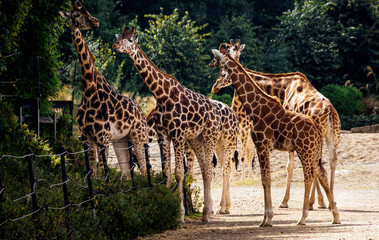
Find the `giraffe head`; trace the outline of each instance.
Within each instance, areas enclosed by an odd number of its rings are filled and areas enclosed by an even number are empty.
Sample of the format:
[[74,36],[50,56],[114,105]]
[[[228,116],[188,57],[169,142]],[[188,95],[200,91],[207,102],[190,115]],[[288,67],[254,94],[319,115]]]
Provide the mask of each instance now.
[[60,11],[59,13],[63,18],[70,19],[70,25],[71,29],[73,29],[77,28],[81,30],[95,29],[99,27],[99,20],[96,18],[90,15],[90,14],[82,4],[78,1],[77,2],[73,2],[73,8],[74,9],[69,12]]
[[[242,51],[245,47],[245,44],[242,44],[241,46],[241,42],[239,39],[237,43],[234,43],[234,41],[232,38],[230,41],[230,46],[228,51],[231,56],[236,60],[239,62],[240,55]],[[226,53],[219,51],[223,54],[227,54]]]
[[232,80],[228,72],[225,68],[228,59],[219,51],[214,49],[211,51],[213,52],[215,61],[219,64],[219,67],[221,67],[220,72],[220,74],[212,88],[212,93],[217,93],[220,89],[231,85],[232,84]]
[[[238,61],[241,53],[245,46],[245,44],[242,44],[241,46],[241,42],[239,39],[236,45],[236,42],[235,44],[233,39],[231,39],[230,42],[230,44],[226,43],[221,43],[218,51],[222,54],[226,54],[227,52],[231,53],[229,54]],[[217,57],[213,58],[209,65],[212,67],[221,67],[221,63],[217,61],[219,60],[219,58],[215,58]]]
[[134,34],[136,29],[134,26],[130,32],[128,27],[126,27],[123,32],[122,35],[116,34],[117,41],[113,44],[112,48],[117,51],[121,53],[128,53],[132,52],[135,48],[135,47],[138,42],[138,33],[136,34]]

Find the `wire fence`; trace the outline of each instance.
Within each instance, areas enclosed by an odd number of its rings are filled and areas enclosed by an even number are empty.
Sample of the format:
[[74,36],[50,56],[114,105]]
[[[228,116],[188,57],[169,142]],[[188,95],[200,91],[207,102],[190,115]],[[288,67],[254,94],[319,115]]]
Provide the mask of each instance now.
[[[62,210],[69,211],[73,207],[78,207],[89,203],[96,218],[96,212],[95,199],[100,196],[107,198],[113,195],[123,193],[127,193],[135,189],[151,189],[158,185],[165,184],[167,178],[164,173],[165,165],[162,142],[163,141],[159,140],[157,142],[160,149],[160,155],[154,156],[149,156],[149,145],[144,143],[146,165],[139,167],[138,160],[133,153],[133,143],[128,140],[128,147],[114,149],[115,151],[120,150],[128,150],[129,158],[129,162],[120,162],[108,164],[108,160],[105,152],[111,150],[101,145],[99,149],[91,149],[87,143],[83,143],[84,150],[76,152],[67,152],[62,148],[59,153],[50,155],[38,155],[29,150],[28,153],[22,156],[4,155],[0,156],[0,202],[8,187],[4,185],[1,173],[1,164],[3,159],[7,158],[11,158],[22,161],[27,159],[28,167],[28,179],[30,188],[30,192],[11,201],[16,202],[26,199],[32,199],[26,202],[25,208],[29,207],[31,202],[31,212],[18,216],[12,216],[5,219],[0,217],[0,228],[10,222],[16,222],[22,219],[30,217],[38,214],[42,211],[51,210]],[[102,181],[109,182],[110,168],[120,168],[120,164],[130,164],[130,169],[122,172],[119,181],[124,180],[125,174],[130,174],[131,187],[114,193],[110,193],[106,196],[101,193],[95,193],[93,185],[93,181]],[[50,157],[60,158],[61,182],[50,183],[44,179],[36,179],[33,164],[36,158]],[[39,206],[37,197],[38,185],[42,182],[47,183],[49,189],[60,187],[62,188],[63,196],[62,206]],[[67,173],[66,165],[67,161],[71,161],[68,157],[83,154],[86,168],[82,182],[76,182],[70,179]],[[90,166],[90,161],[89,152],[93,150],[101,154],[104,168],[104,176],[93,176],[93,172]],[[72,202],[69,197],[68,184],[72,184],[87,191],[87,199],[80,202]],[[156,164],[150,165],[150,159],[152,157],[161,159],[161,170],[163,174],[163,181],[157,183],[153,183],[151,177],[152,168],[156,167],[159,168]],[[148,183],[148,187],[142,187],[136,185],[134,171],[137,169],[141,170],[146,167],[146,172]],[[188,201],[185,194],[185,201],[186,212],[188,212]],[[184,187],[184,193],[187,191]],[[175,192],[176,185],[173,189]],[[186,170],[185,160],[184,165]]]

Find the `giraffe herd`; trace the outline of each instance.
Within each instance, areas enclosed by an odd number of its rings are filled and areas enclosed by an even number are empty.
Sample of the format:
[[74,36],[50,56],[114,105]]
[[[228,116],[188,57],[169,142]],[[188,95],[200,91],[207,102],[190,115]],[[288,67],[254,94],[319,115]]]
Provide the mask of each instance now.
[[[171,178],[170,145],[174,146],[175,175],[181,200],[179,221],[184,222],[183,184],[184,174],[183,158],[185,154],[189,160],[190,172],[192,174],[195,155],[198,161],[202,175],[204,196],[202,223],[210,223],[210,215],[213,211],[211,189],[213,173],[213,159],[215,154],[222,167],[223,187],[219,213],[230,214],[231,199],[229,190],[231,163],[236,158],[237,138],[241,141],[242,147],[241,160],[248,163],[249,177],[252,177],[252,162],[255,148],[258,156],[264,193],[264,217],[260,226],[272,226],[273,211],[271,198],[270,151],[274,149],[289,152],[287,184],[286,194],[280,207],[288,207],[289,194],[295,151],[303,167],[305,189],[302,215],[297,225],[304,225],[309,210],[313,207],[315,189],[318,189],[319,207],[325,207],[318,185],[318,181],[325,191],[333,217],[333,224],[340,223],[338,210],[334,201],[333,187],[337,160],[336,149],[340,140],[340,124],[338,115],[332,104],[313,87],[302,73],[276,74],[265,74],[243,68],[239,61],[239,57],[244,47],[240,42],[221,43],[219,50],[212,50],[214,57],[209,66],[220,68],[220,75],[211,91],[216,92],[221,88],[232,85],[235,90],[231,108],[222,103],[208,98],[185,87],[174,77],[161,71],[148,57],[138,45],[138,34],[135,29],[125,28],[122,34],[116,35],[117,39],[112,46],[115,51],[128,54],[142,80],[157,101],[156,106],[146,117],[136,102],[114,91],[103,75],[95,66],[95,59],[80,31],[99,27],[99,21],[91,15],[80,2],[74,2],[72,12],[60,12],[62,17],[69,19],[72,37],[80,61],[82,76],[82,99],[77,116],[77,121],[83,142],[89,143],[92,174],[98,174],[102,168],[102,154],[97,154],[98,148],[105,147],[107,157],[109,142],[113,143],[121,171],[129,173],[130,169],[127,141],[132,141],[140,166],[145,166],[144,149],[150,138],[157,137],[162,140],[163,152],[168,186]],[[323,138],[325,138],[329,151],[331,176],[329,187],[327,174],[321,163]],[[140,167],[141,173],[146,174],[146,168]],[[98,156],[99,168],[95,164]],[[243,179],[245,175],[243,166]]]

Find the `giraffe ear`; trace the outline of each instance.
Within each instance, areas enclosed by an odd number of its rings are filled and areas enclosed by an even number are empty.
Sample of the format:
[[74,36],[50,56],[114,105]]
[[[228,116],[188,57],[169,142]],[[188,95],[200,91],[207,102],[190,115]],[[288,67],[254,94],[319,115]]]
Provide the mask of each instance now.
[[215,57],[220,58],[224,57],[223,56],[218,50],[214,49],[212,49],[212,53],[213,53]]
[[133,37],[133,41],[136,43],[138,43],[138,39],[139,33],[136,33]]
[[120,35],[121,34],[115,34],[116,39],[119,39]]
[[240,47],[240,51],[241,51],[245,48],[245,44],[242,44]]
[[71,16],[71,12],[59,11],[59,13],[61,16],[62,17],[66,19],[69,19]]

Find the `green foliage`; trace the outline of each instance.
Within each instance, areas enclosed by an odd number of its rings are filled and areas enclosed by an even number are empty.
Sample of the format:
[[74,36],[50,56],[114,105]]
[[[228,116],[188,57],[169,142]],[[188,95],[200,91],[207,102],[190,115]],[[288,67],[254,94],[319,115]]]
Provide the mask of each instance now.
[[[4,93],[21,95],[25,98],[33,98],[37,97],[41,94],[42,98],[47,98],[55,95],[59,86],[57,74],[59,52],[57,48],[59,38],[63,30],[63,23],[58,13],[65,5],[68,1],[64,0],[44,1],[35,0],[13,1],[6,0],[1,2],[1,10],[3,17],[1,37],[3,41],[0,45],[0,52],[5,55],[11,55],[16,52],[18,53],[6,59],[2,59],[2,70],[1,74],[7,81],[19,79],[16,83],[14,88],[8,87]],[[39,61],[39,68],[41,87],[39,90],[37,68],[37,61]]]
[[362,113],[364,110],[364,106],[362,102],[362,93],[357,89],[353,87],[344,86],[330,85],[326,85],[319,91],[330,100],[336,109],[339,115],[347,116],[351,116]]
[[345,115],[340,116],[341,122],[341,128],[345,130],[350,130],[351,128],[365,126],[370,125],[379,124],[379,115],[375,113],[370,113],[372,114],[364,114],[349,116],[343,116]]
[[377,27],[378,12],[376,0],[361,0],[357,1],[349,0],[341,0],[323,1],[307,0],[299,4],[295,4],[295,9],[285,13],[278,28],[278,37],[273,43],[277,45],[285,45],[288,51],[287,58],[291,64],[290,67],[294,70],[300,71],[307,75],[308,77],[317,88],[328,83],[341,83],[341,77],[346,74],[351,75],[355,80],[366,65],[373,66],[375,72],[378,66],[377,60],[379,52],[374,50],[374,45],[378,45],[378,31],[373,30]]
[[96,58],[95,65],[100,72],[104,75],[113,88],[116,92],[120,86],[120,81],[123,75],[122,70],[123,66],[126,62],[124,60],[116,61],[116,57],[115,53],[109,45],[109,43],[105,43],[100,37],[96,39],[93,36],[92,32],[86,35],[86,42],[87,42],[91,51]]
[[219,95],[212,93],[209,96],[210,98],[224,103],[228,105],[229,106],[233,105],[232,104],[233,99],[233,95],[227,93],[221,94],[223,95]]
[[[68,211],[56,209],[64,206],[62,189],[60,185],[51,185],[62,182],[61,171],[59,163],[60,157],[34,156],[33,161],[35,178],[38,179],[36,187],[37,203],[41,209],[39,213],[24,218],[14,222],[10,220],[0,227],[0,236],[6,236],[6,239],[70,239],[100,239],[113,238],[132,239],[139,236],[178,227],[179,202],[177,198],[172,195],[171,190],[163,185],[158,185],[150,188],[145,177],[137,175],[135,181],[138,187],[133,190],[131,182],[121,178],[121,173],[113,169],[110,170],[108,182],[101,179],[93,179],[93,186],[96,196],[95,201],[96,213],[95,217],[89,204],[85,203],[80,206],[71,206]],[[29,148],[37,155],[53,155],[53,150],[45,141],[39,138],[24,125],[20,127],[10,105],[1,101],[0,106],[0,163],[1,179],[4,183],[5,189],[0,197],[0,224],[9,218],[14,219],[33,212],[32,205],[29,197],[17,201],[13,200],[30,193],[27,158],[16,158],[4,156],[5,155],[24,156]],[[88,200],[88,188],[85,180],[84,153],[66,156],[66,166],[69,176],[68,189],[70,202],[75,204]],[[58,139],[68,152],[77,152],[81,150],[81,144],[63,133],[58,135]],[[162,174],[155,174],[151,177],[153,183],[163,182]],[[70,123],[71,118],[63,114],[62,121],[66,124]],[[71,235],[67,234],[72,230]]]
[[[146,15],[146,17],[153,19],[149,21],[150,28],[145,30],[139,37],[139,42],[142,48],[146,49],[147,56],[163,71],[174,76],[185,86],[195,91],[205,94],[209,92],[210,84],[210,80],[213,79],[210,70],[206,65],[210,59],[208,55],[204,55],[204,38],[210,34],[200,34],[206,25],[196,26],[195,22],[191,21],[187,12],[182,18],[176,9],[171,15],[164,15],[162,12],[158,15]],[[133,81],[142,81],[138,79]]]
[[[258,39],[258,33],[263,29],[260,27],[255,25],[249,18],[242,16],[233,16],[229,19],[227,18],[221,21],[218,31],[213,34],[210,42],[214,43],[212,47],[218,49],[220,43],[227,42],[228,44],[230,39],[234,39],[236,43],[236,40],[241,40],[242,44],[245,44],[246,46],[241,55],[240,62],[245,66],[251,69],[261,70],[259,66],[263,65],[261,61],[263,53],[261,43]],[[209,49],[209,53],[213,56]]]

